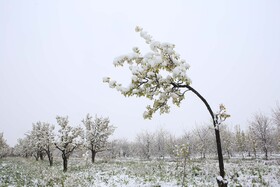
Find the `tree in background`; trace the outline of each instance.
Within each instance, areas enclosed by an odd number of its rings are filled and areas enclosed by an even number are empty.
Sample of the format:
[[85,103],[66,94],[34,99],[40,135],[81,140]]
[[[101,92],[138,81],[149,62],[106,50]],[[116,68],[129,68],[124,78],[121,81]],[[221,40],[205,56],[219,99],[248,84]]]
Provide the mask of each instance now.
[[257,141],[255,136],[254,135],[253,130],[249,125],[249,128],[247,132],[247,136],[248,144],[247,143],[248,149],[248,156],[251,156],[251,153],[255,154],[254,155],[255,160],[257,156]]
[[215,114],[208,103],[191,85],[191,80],[186,73],[190,66],[185,60],[180,59],[180,56],[174,49],[176,45],[168,43],[163,43],[153,40],[151,36],[140,27],[136,27],[136,32],[139,32],[141,37],[144,39],[146,43],[150,45],[151,51],[143,56],[138,47],[133,47],[133,53],[116,58],[114,61],[114,66],[123,66],[126,62],[129,66],[129,68],[132,73],[131,82],[129,86],[125,87],[108,77],[103,78],[103,82],[107,82],[111,88],[114,88],[121,92],[124,96],[131,96],[146,97],[151,100],[153,100],[153,105],[148,105],[143,115],[144,119],[151,119],[153,115],[156,111],[160,111],[160,114],[168,113],[170,109],[168,102],[170,99],[174,105],[180,106],[181,101],[184,99],[186,92],[191,91],[204,103],[211,116],[215,130],[220,173],[222,180],[217,180],[219,186],[227,186],[227,182],[224,178],[225,174],[221,144],[219,126],[225,119],[229,117],[224,106],[220,104],[220,110]]
[[5,139],[4,138],[4,134],[2,133],[0,133],[0,158],[5,157],[8,153],[9,152],[9,148],[8,144],[7,144]]
[[60,128],[58,131],[58,137],[55,143],[55,147],[62,153],[63,165],[63,171],[66,172],[68,168],[67,169],[68,164],[68,160],[72,152],[80,145],[81,145],[82,141],[81,134],[82,136],[82,129],[79,127],[71,127],[69,123],[68,117],[63,117],[57,116],[56,118],[57,122],[60,127]]
[[196,141],[196,149],[200,152],[201,158],[206,158],[206,153],[210,151],[211,146],[210,144],[212,143],[211,139],[211,135],[209,131],[210,127],[208,126],[200,126],[202,127],[197,127],[193,130],[193,134]]
[[166,149],[166,153],[169,154],[167,155],[171,157],[174,156],[174,145],[176,145],[177,140],[175,136],[176,135],[174,135],[170,133],[169,133],[166,138],[166,147],[165,145]]
[[246,138],[244,131],[241,131],[240,127],[241,126],[237,125],[235,127],[235,140],[236,148],[236,152],[241,153],[243,159],[244,157],[244,153],[246,149],[246,143],[247,145]]
[[129,157],[132,153],[130,148],[129,143],[126,139],[120,139],[118,142],[119,157]]
[[132,151],[132,143],[129,142],[125,139],[115,139],[109,142],[109,148],[110,156],[111,158],[122,157],[127,157],[131,156],[133,152]]
[[167,131],[161,128],[155,132],[154,137],[154,148],[153,150],[155,154],[158,158],[162,158],[164,159],[167,154],[168,148],[168,138],[170,137],[170,133]]
[[136,138],[137,150],[140,156],[145,157],[143,158],[149,159],[151,158],[154,146],[154,135],[151,133],[147,131],[137,134]]
[[234,146],[234,140],[233,133],[229,130],[228,126],[224,125],[220,127],[221,136],[223,137],[222,140],[223,151],[224,149],[228,156],[229,159],[232,155]]
[[274,123],[276,126],[276,130],[274,138],[275,136],[276,138],[275,143],[279,153],[280,149],[280,107],[278,103],[275,108],[274,110],[273,108],[273,114],[272,118]]
[[110,122],[109,118],[97,117],[96,115],[94,119],[88,113],[86,117],[86,118],[82,120],[83,123],[85,127],[85,141],[84,146],[91,151],[91,159],[92,163],[94,163],[96,154],[103,151],[107,150],[108,139],[110,135],[112,135],[115,129],[115,127],[111,125],[110,126]]
[[273,127],[271,122],[269,118],[263,114],[261,113],[257,113],[259,114],[255,114],[253,120],[252,119],[249,123],[252,134],[255,138],[259,146],[263,151],[265,154],[265,159],[268,159],[268,151],[271,145],[272,141],[272,133]]
[[14,148],[14,153],[17,157],[18,156],[26,157],[26,158],[32,155],[32,154],[29,147],[28,140],[29,142],[28,137],[28,135],[25,135],[27,136],[23,138],[19,138],[17,141],[17,143]]

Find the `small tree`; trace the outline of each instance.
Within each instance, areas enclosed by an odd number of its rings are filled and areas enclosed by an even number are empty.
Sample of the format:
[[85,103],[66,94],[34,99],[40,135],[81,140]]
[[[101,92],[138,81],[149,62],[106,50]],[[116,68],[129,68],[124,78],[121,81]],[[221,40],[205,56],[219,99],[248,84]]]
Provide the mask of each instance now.
[[[114,66],[122,66],[127,63],[132,73],[131,82],[129,86],[125,87],[108,77],[103,78],[103,82],[107,82],[111,88],[114,88],[121,92],[124,96],[131,96],[146,97],[151,100],[153,100],[153,105],[148,105],[143,115],[144,119],[151,119],[154,113],[159,110],[161,114],[169,112],[170,108],[168,101],[171,99],[173,104],[180,106],[181,101],[184,99],[186,92],[191,91],[205,104],[212,118],[213,124],[215,131],[217,145],[218,159],[219,157],[220,178],[224,179],[225,174],[219,129],[219,125],[228,117],[225,107],[221,104],[219,112],[215,114],[208,103],[191,85],[191,80],[186,73],[190,66],[186,61],[181,59],[178,53],[174,50],[175,46],[174,44],[158,42],[153,40],[151,36],[144,31],[140,27],[136,27],[136,32],[140,32],[140,36],[149,44],[152,51],[144,55],[141,54],[139,48],[135,47],[133,49],[133,53],[116,58],[114,61]],[[220,187],[221,186],[227,186],[227,180],[217,180]]]
[[187,161],[189,157],[189,148],[188,144],[183,144],[179,145],[175,145],[174,153],[177,159],[177,164],[181,164],[183,168],[182,175],[183,176],[182,179],[182,185],[183,187],[187,185],[185,185],[186,171],[186,167]]
[[84,142],[85,147],[91,151],[91,159],[92,163],[94,163],[96,154],[103,151],[107,150],[107,145],[109,136],[113,134],[115,127],[111,125],[110,126],[110,122],[109,118],[104,118],[95,116],[95,117],[94,121],[92,118],[88,113],[86,117],[86,118],[82,121],[85,127],[85,144]]
[[65,172],[67,171],[68,161],[69,158],[71,154],[81,143],[82,142],[80,136],[81,138],[82,129],[78,127],[71,127],[69,124],[69,122],[68,117],[63,117],[57,116],[56,118],[57,122],[60,127],[60,128],[58,131],[58,138],[56,142],[55,143],[56,148],[62,152],[63,166],[63,171]]

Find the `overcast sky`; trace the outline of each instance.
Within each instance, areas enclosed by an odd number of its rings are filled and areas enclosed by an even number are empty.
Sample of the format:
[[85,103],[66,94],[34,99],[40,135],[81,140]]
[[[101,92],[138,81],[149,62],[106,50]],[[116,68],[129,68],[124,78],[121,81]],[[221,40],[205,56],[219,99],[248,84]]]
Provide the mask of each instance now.
[[190,131],[196,126],[209,122],[210,116],[206,108],[201,101],[192,94],[188,92],[180,108],[172,107],[169,114],[157,115],[151,120],[144,120],[142,116],[146,105],[152,102],[143,98],[126,98],[102,82],[102,77],[109,76],[114,79],[128,84],[130,77],[130,73],[127,69],[115,68],[112,63],[113,59],[118,56],[130,52],[132,47],[137,46],[147,50],[144,40],[134,30],[136,25],[141,26],[152,35],[154,39],[164,42],[174,43],[182,58],[187,60],[191,66],[188,75],[192,80],[192,86],[200,92],[208,101],[214,111],[218,109],[219,103],[224,103],[232,117],[227,120],[227,125],[231,128],[238,124],[245,129],[248,125],[248,121],[254,113],[259,112],[270,115],[272,109],[280,99],[280,0],[237,0],[233,1],[169,0],[159,0],[155,1],[147,0],[136,1],[128,0],[111,1],[105,0],[101,1],[93,0],[76,1],[70,0],[61,1],[53,0],[40,1],[32,0],[0,0],[0,132],[4,132],[4,136],[9,144],[13,146],[17,143],[17,139],[24,137],[24,133],[32,129],[32,123],[39,121],[49,122],[56,125],[56,115],[69,116],[70,123],[74,126],[81,124],[81,120],[88,114],[109,117],[112,123],[117,127],[113,138],[126,138],[132,141],[137,134],[144,130],[154,131],[159,128],[163,128],[176,135],[182,135],[186,129]]

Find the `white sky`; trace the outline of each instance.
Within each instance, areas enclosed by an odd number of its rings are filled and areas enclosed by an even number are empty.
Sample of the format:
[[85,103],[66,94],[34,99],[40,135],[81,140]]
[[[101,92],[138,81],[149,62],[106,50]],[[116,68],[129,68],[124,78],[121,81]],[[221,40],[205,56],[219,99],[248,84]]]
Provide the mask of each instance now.
[[151,102],[143,98],[125,98],[118,92],[102,82],[102,77],[109,76],[121,82],[128,82],[130,75],[126,69],[115,68],[112,63],[113,59],[118,56],[130,52],[132,47],[136,46],[147,49],[145,43],[134,30],[136,25],[140,25],[157,40],[176,44],[176,51],[192,65],[188,75],[193,81],[192,86],[200,92],[208,101],[214,111],[218,109],[219,103],[224,103],[232,117],[226,123],[232,127],[238,123],[243,128],[247,127],[248,121],[254,113],[261,111],[270,116],[271,110],[280,99],[280,0],[242,0],[228,1],[174,0],[170,1],[164,0],[151,1],[147,0],[136,1],[128,0],[111,1],[105,0],[101,1],[93,0],[78,1],[68,0],[63,1],[51,0],[46,1],[24,0],[0,0],[0,132],[4,132],[5,137],[10,145],[15,145],[18,138],[24,137],[24,133],[31,130],[33,122],[42,121],[56,124],[55,117],[59,115],[68,115],[72,125],[79,125],[87,113],[108,116],[117,128],[113,137],[133,140],[136,134],[144,130],[153,131],[161,127],[176,135],[182,135],[185,130],[192,130],[195,126],[209,121],[210,115],[201,101],[192,94],[188,93],[180,108],[172,107],[170,114],[160,115],[156,114],[152,120],[144,120],[142,116],[146,105]]

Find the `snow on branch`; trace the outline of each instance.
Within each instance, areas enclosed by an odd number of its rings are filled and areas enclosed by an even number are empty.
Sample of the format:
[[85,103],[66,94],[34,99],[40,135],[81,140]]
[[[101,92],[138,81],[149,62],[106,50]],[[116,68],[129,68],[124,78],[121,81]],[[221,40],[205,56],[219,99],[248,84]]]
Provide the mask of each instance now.
[[147,119],[151,119],[154,113],[159,110],[160,114],[169,112],[170,107],[168,103],[169,99],[171,99],[173,104],[180,106],[181,101],[184,99],[184,94],[187,89],[181,88],[173,85],[191,85],[191,80],[187,75],[187,71],[191,66],[183,59],[181,59],[179,54],[174,49],[176,45],[169,43],[162,43],[153,39],[151,35],[146,32],[140,27],[136,27],[135,31],[140,33],[140,35],[150,47],[151,51],[143,55],[138,47],[134,47],[131,53],[115,58],[113,64],[116,66],[122,66],[127,63],[132,74],[131,79],[131,83],[126,87],[109,77],[104,77],[102,81],[108,83],[110,88],[114,88],[125,96],[130,96],[145,97],[153,101],[153,105],[146,106],[146,110],[142,116]]

